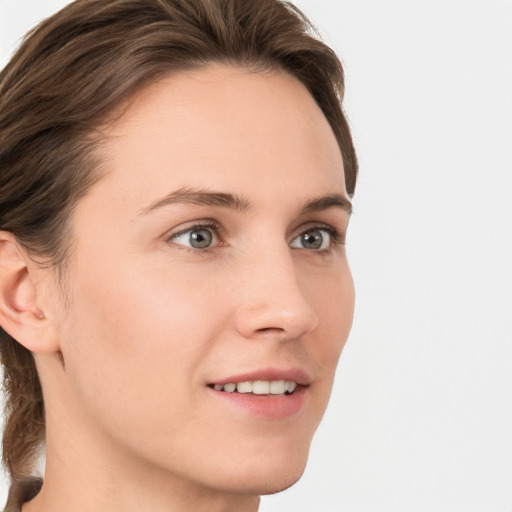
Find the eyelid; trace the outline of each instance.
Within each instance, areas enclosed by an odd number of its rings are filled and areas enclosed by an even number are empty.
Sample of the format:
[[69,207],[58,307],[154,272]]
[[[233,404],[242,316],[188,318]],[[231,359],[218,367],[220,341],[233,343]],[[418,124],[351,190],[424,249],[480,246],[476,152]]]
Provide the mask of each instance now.
[[[165,240],[179,249],[198,254],[205,254],[214,250],[220,247],[225,247],[230,245],[225,241],[226,235],[222,226],[214,219],[210,218],[206,218],[188,222],[169,232],[165,235]],[[332,251],[338,245],[344,245],[345,241],[345,230],[341,231],[329,224],[323,222],[311,221],[297,227],[288,239],[289,245],[304,233],[313,230],[327,231],[331,240],[329,247],[325,249],[314,250],[303,248],[309,252],[326,253]],[[215,233],[216,243],[208,247],[199,249],[173,241],[178,237],[192,230],[199,229],[206,229],[212,229]]]
[[339,245],[345,243],[345,235],[344,231],[340,231],[333,226],[329,224],[321,222],[316,222],[312,221],[302,225],[296,229],[294,231],[290,238],[290,243],[305,232],[313,230],[321,230],[328,231],[332,239],[332,245]]
[[[190,252],[202,254],[206,253],[218,247],[226,245],[222,240],[222,227],[218,222],[213,219],[203,219],[199,220],[195,220],[180,226],[171,231],[166,233],[165,237],[165,241],[175,246],[176,248]],[[215,235],[217,242],[212,246],[200,249],[173,241],[178,237],[190,231],[198,229],[209,229],[215,232]]]
[[[204,228],[208,228],[219,231],[221,230],[221,226],[213,219],[202,219],[198,220],[194,220],[179,226],[178,228],[174,228],[165,235],[166,239],[170,240],[175,237],[179,236],[191,230],[195,229]],[[179,229],[176,231],[174,230]]]

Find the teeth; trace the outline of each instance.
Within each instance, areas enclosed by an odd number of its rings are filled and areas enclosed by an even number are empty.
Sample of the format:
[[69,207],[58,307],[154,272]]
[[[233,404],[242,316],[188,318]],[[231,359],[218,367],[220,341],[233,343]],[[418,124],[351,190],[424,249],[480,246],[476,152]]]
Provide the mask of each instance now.
[[284,394],[286,390],[286,384],[284,380],[280,380],[282,381],[271,381],[270,384],[270,394]]
[[293,381],[288,381],[280,380],[278,381],[247,381],[238,383],[216,384],[213,386],[216,391],[222,391],[231,393],[236,391],[236,392],[244,394],[250,393],[258,395],[280,395],[293,393],[297,386],[297,383]]
[[293,393],[297,385],[294,381],[287,381],[285,384],[285,391],[290,392],[288,393]]
[[237,384],[237,391],[240,393],[252,393],[253,391],[253,383],[251,382],[242,382]]
[[225,392],[230,392],[230,393],[234,392],[236,388],[236,384],[232,383],[228,383],[223,386]]
[[253,393],[261,395],[270,393],[270,382],[268,381],[254,381],[253,386]]

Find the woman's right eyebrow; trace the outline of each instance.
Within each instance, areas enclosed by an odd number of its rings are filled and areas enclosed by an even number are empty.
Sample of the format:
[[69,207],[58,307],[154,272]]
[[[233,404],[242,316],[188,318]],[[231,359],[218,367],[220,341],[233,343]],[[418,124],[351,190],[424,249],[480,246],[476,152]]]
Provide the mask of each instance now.
[[213,206],[226,208],[244,212],[251,208],[251,204],[248,199],[234,194],[221,192],[215,192],[205,189],[181,188],[166,195],[150,205],[144,208],[140,212],[141,215],[146,215],[161,207],[176,204],[192,204],[206,206]]

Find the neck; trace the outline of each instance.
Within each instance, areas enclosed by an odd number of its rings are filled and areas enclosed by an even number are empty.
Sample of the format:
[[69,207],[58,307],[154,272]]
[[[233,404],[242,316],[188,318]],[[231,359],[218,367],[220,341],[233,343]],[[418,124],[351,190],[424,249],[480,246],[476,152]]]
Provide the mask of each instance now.
[[154,512],[230,512],[257,512],[259,504],[259,496],[231,492],[205,487],[170,473],[160,468],[152,468],[147,464],[126,461],[122,466],[111,455],[85,444],[86,457],[78,445],[70,446],[60,440],[57,450],[50,436],[47,443],[46,467],[43,486],[38,495],[23,508],[23,512],[140,512],[140,510],[150,510]]
[[186,476],[174,473],[168,468],[160,466],[119,443],[92,421],[87,411],[82,410],[75,400],[66,396],[66,382],[58,377],[61,371],[57,363],[51,368],[54,382],[47,378],[47,386],[54,387],[45,402],[47,424],[46,429],[46,467],[42,489],[33,500],[24,505],[23,512],[136,512],[143,510],[162,512],[257,512],[260,498],[255,494],[237,489],[227,489],[205,485]]

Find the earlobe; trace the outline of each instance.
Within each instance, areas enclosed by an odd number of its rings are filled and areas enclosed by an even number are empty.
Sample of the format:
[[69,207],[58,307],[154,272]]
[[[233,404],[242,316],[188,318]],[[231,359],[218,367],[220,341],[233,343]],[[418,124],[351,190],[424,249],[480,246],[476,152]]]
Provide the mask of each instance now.
[[44,309],[39,303],[35,277],[36,271],[35,264],[29,264],[30,258],[11,233],[0,231],[0,325],[10,335],[29,350],[36,353],[57,351],[53,327],[45,314]]

